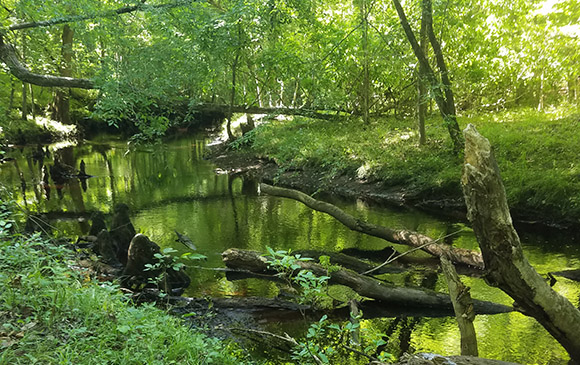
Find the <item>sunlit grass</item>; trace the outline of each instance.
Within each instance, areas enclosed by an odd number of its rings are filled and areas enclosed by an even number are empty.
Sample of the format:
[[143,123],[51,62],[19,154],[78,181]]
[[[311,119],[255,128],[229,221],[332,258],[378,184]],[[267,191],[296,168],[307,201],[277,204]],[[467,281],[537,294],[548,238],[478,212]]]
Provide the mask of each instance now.
[[5,225],[0,230],[0,364],[106,364],[239,364],[245,362],[233,354],[238,351],[219,340],[189,328],[173,317],[149,304],[136,307],[113,284],[96,282],[81,271],[71,268],[76,266],[70,251],[38,236],[28,238],[17,235],[8,237],[2,229]]
[[[398,120],[393,118],[377,119],[366,125],[359,120],[335,122],[312,120],[298,117],[288,121],[273,121],[258,127],[241,145],[251,145],[252,152],[274,159],[282,169],[314,167],[325,171],[328,177],[344,174],[361,179],[382,181],[385,187],[401,187],[432,199],[442,195],[461,196],[460,181],[462,157],[453,154],[447,131],[439,116],[433,116],[427,120],[428,141],[424,146],[419,146],[414,119]],[[580,170],[577,159],[580,154],[580,113],[577,107],[564,106],[541,112],[531,109],[510,110],[499,113],[460,118],[459,122],[462,129],[470,122],[492,143],[507,191],[510,205],[520,210],[555,218],[580,217]]]

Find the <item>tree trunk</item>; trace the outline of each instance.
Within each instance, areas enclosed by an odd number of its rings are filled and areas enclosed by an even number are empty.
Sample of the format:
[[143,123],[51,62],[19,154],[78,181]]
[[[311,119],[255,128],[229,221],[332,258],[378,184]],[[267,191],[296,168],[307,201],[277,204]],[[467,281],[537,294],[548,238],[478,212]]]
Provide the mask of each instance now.
[[393,0],[399,18],[404,31],[416,57],[426,73],[425,75],[431,87],[433,96],[438,106],[441,115],[448,130],[453,146],[454,151],[458,153],[463,149],[464,143],[456,119],[454,102],[451,87],[440,46],[439,46],[432,29],[432,21],[431,0],[424,0],[422,4],[423,13],[423,17],[427,16],[426,20],[427,32],[437,60],[438,67],[440,71],[444,90],[441,90],[441,85],[429,63],[416,38],[409,24],[403,9],[399,0]]
[[27,120],[28,115],[29,113],[28,108],[27,95],[27,91],[28,87],[26,83],[22,82],[22,97],[21,112],[21,116],[22,120]]
[[36,115],[35,102],[34,91],[32,85],[33,84],[28,84],[30,95],[30,101],[31,99],[30,107],[30,111],[33,119],[34,119]]
[[[419,144],[423,146],[426,142],[425,122],[427,111],[427,103],[429,99],[426,84],[427,79],[426,75],[427,71],[422,64],[419,64],[417,78],[417,114],[418,122]],[[421,25],[419,37],[420,39],[420,47],[426,58],[428,54],[427,39],[427,29],[426,16],[422,14],[421,21]]]
[[363,119],[364,123],[369,124],[370,90],[369,68],[368,41],[368,9],[367,0],[361,0],[360,7],[361,18],[362,26],[362,39],[363,61],[363,74],[362,97]]
[[[62,42],[60,74],[63,77],[72,77],[72,50],[74,31],[66,23],[63,27],[62,36]],[[63,123],[68,124],[71,122],[70,115],[70,89],[66,88],[59,88],[61,87],[55,89],[53,108],[53,119]]]
[[461,355],[474,356],[478,356],[478,351],[476,334],[473,322],[475,318],[475,314],[473,310],[473,302],[469,292],[470,288],[463,285],[452,263],[446,257],[441,256],[441,266],[445,275],[450,295],[461,336]]
[[11,89],[10,94],[8,107],[6,111],[6,117],[8,117],[10,115],[11,111],[14,106],[14,97],[16,86],[15,79],[12,75],[10,76],[11,82]]
[[[350,287],[362,296],[375,299],[388,304],[427,308],[452,308],[451,300],[448,295],[419,287],[398,287],[345,269],[341,269],[329,273],[321,265],[308,261],[297,261],[301,269],[307,270],[318,276],[330,276],[329,283],[343,285]],[[222,258],[227,267],[235,269],[240,269],[258,273],[274,272],[269,267],[268,260],[258,252],[232,248],[222,253]],[[489,314],[496,313],[503,313],[511,311],[510,307],[485,301],[475,301],[474,306],[477,313],[485,312]]]
[[335,206],[326,202],[320,201],[313,198],[308,195],[296,190],[275,187],[262,183],[260,185],[260,191],[265,193],[271,195],[289,198],[300,201],[312,209],[329,214],[350,229],[359,232],[386,240],[393,243],[408,245],[414,247],[422,247],[422,250],[434,256],[439,257],[446,254],[454,263],[458,263],[479,268],[483,268],[483,260],[480,254],[470,250],[437,244],[434,240],[429,237],[416,232],[405,230],[396,230],[386,227],[375,225],[354,217]]
[[493,155],[489,141],[480,135],[470,123],[464,131],[466,141],[464,169],[462,179],[463,190],[468,209],[468,218],[472,224],[484,258],[487,272],[486,278],[490,285],[497,286],[514,299],[516,308],[525,314],[534,317],[568,352],[573,360],[580,362],[580,311],[565,298],[555,292],[543,278],[537,273],[524,256],[519,238],[513,227],[505,192],[496,161]]

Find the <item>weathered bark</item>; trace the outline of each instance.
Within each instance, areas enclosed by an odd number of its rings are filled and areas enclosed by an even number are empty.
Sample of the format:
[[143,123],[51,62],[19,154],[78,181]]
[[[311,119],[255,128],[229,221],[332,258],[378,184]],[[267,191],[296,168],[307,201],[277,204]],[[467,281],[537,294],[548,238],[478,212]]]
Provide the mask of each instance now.
[[473,310],[473,302],[469,292],[470,288],[463,285],[452,263],[446,257],[441,257],[441,266],[447,282],[449,293],[453,306],[461,337],[461,355],[478,356],[478,351],[476,334],[473,322],[475,318],[475,314]]
[[[426,78],[430,84],[432,93],[450,135],[453,145],[455,151],[458,152],[462,149],[464,144],[455,115],[455,109],[451,87],[441,50],[433,33],[432,26],[432,13],[430,0],[423,0],[422,6],[423,12],[423,17],[427,16],[426,21],[427,32],[432,46],[437,58],[437,63],[440,70],[444,90],[441,90],[441,85],[429,63],[410,26],[401,4],[399,0],[392,0],[406,36],[419,63],[425,72]],[[442,72],[445,71],[445,76]]]
[[516,301],[516,307],[525,314],[534,317],[568,352],[573,360],[580,362],[580,311],[571,304],[568,300],[552,290],[548,283],[537,273],[524,256],[519,238],[513,227],[505,192],[497,163],[493,155],[489,141],[480,135],[473,125],[469,125],[464,131],[466,141],[464,170],[462,178],[463,190],[468,209],[468,218],[471,222],[482,252],[487,269],[486,278],[491,285],[499,287]]
[[426,245],[421,249],[438,258],[445,254],[453,262],[480,268],[483,268],[483,260],[480,254],[470,250],[442,245],[436,243],[429,237],[416,232],[405,230],[397,230],[369,223],[361,219],[356,218],[333,205],[313,198],[308,195],[296,190],[275,187],[262,183],[260,185],[260,191],[267,194],[289,198],[297,200],[315,210],[326,213],[332,216],[351,230],[359,232],[386,240],[393,243],[408,245],[414,247],[420,247]]
[[[302,269],[308,270],[319,276],[330,276],[329,283],[348,286],[354,290],[362,296],[375,299],[391,305],[403,305],[411,307],[432,308],[445,308],[452,309],[451,301],[448,295],[417,287],[397,287],[356,273],[346,269],[342,269],[329,273],[320,265],[309,261],[303,262],[299,261],[298,263]],[[222,253],[222,258],[227,267],[246,270],[259,273],[266,273],[270,272],[268,260],[257,252],[231,248]],[[485,312],[489,314],[509,312],[512,308],[502,305],[484,301],[475,301],[474,306],[477,313]]]
[[3,36],[0,32],[0,61],[4,62],[14,76],[24,82],[30,83],[35,85],[49,87],[66,87],[75,88],[92,89],[96,87],[93,81],[88,79],[84,79],[35,74],[25,67],[18,59],[13,46],[4,42]]

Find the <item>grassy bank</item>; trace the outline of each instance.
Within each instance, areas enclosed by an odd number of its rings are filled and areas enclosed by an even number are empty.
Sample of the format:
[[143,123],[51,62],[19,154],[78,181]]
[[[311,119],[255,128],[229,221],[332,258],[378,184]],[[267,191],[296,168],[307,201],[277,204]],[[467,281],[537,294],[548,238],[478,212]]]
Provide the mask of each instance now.
[[[399,186],[418,192],[420,198],[436,198],[443,195],[461,196],[459,181],[463,159],[452,154],[449,138],[440,117],[434,115],[427,123],[428,143],[419,147],[413,120],[379,119],[365,125],[357,120],[338,122],[320,121],[300,118],[263,124],[234,144],[235,147],[274,159],[283,170],[310,166],[322,169],[329,175],[346,174],[361,179],[382,181],[386,187]],[[580,167],[577,162],[580,151],[580,111],[576,108],[562,108],[546,112],[538,112],[531,110],[522,110],[460,118],[460,128],[472,123],[489,139],[494,147],[508,195],[510,206],[520,211],[559,220],[571,219],[577,222],[580,217]]]
[[239,364],[245,362],[235,356],[236,348],[182,325],[178,319],[150,305],[134,307],[114,284],[97,282],[75,267],[72,251],[37,235],[28,237],[13,233],[13,224],[2,203],[0,209],[0,324],[0,364],[174,364]]

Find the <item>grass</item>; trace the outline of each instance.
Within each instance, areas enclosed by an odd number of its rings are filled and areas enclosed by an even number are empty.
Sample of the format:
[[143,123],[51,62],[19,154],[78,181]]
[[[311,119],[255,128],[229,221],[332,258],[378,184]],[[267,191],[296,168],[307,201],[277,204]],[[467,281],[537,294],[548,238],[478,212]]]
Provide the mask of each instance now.
[[[419,197],[434,197],[444,195],[461,196],[460,183],[462,157],[453,155],[449,138],[440,117],[434,116],[427,123],[428,143],[423,146],[418,146],[414,120],[378,119],[367,125],[358,120],[335,122],[320,121],[303,118],[281,121],[274,121],[261,125],[233,146],[249,149],[256,154],[274,159],[282,169],[314,167],[324,170],[328,176],[343,174],[369,180],[383,181],[385,187],[400,186],[419,192]],[[505,184],[510,206],[524,212],[533,212],[553,218],[580,218],[580,167],[577,160],[580,153],[580,112],[578,108],[567,106],[545,112],[524,109],[499,113],[460,118],[459,123],[462,128],[471,123],[492,142]]]
[[99,283],[80,271],[72,268],[75,264],[71,250],[36,235],[29,237],[11,233],[13,222],[8,219],[5,210],[0,208],[0,364],[239,364],[245,361],[236,355],[238,350],[233,346],[182,325],[180,320],[150,305],[135,306],[111,283]]

